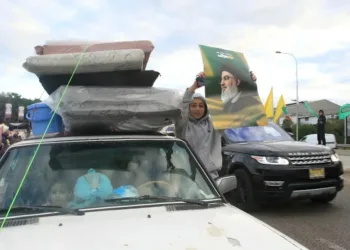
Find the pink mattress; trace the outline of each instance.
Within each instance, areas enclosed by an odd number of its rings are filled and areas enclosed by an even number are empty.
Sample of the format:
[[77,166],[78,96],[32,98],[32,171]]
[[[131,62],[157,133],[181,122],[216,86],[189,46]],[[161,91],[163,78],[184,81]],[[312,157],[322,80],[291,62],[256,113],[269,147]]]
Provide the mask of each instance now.
[[[140,49],[144,51],[145,56],[143,64],[143,70],[146,68],[150,55],[154,48],[154,46],[151,41],[143,40],[135,41],[117,42],[107,43],[91,44],[86,51],[87,52],[105,51],[112,50],[123,50],[136,49]],[[35,46],[35,50],[37,55],[63,54],[74,53],[79,53],[85,50],[86,44],[74,44],[70,45],[60,44],[51,44],[49,45]]]

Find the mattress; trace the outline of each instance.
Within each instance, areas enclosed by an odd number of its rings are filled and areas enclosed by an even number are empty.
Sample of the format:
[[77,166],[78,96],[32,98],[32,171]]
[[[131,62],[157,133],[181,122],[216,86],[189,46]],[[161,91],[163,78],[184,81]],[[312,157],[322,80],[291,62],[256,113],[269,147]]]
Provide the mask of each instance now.
[[[173,124],[181,115],[181,108],[182,98],[177,90],[173,90],[157,88],[126,88],[104,87],[92,87],[70,86],[63,96],[57,113],[62,117],[66,131],[83,130],[91,127],[100,129],[105,128],[122,131],[157,131],[166,126]],[[54,92],[50,96],[45,102],[51,109],[55,109],[63,93],[65,87],[61,86]]]
[[[152,87],[160,74],[159,72],[151,70],[142,71],[134,70],[127,70],[129,71],[113,72],[84,73],[74,75],[70,82],[70,86],[95,86],[106,87],[110,86],[121,87]],[[61,86],[63,85],[67,85],[71,77],[71,74],[62,74],[60,75],[46,75],[38,76],[40,82],[45,90],[49,95]]]
[[23,65],[26,70],[37,75],[68,74],[72,74],[79,62],[79,65],[74,73],[112,72],[114,71],[137,70],[142,70],[144,57],[145,56],[143,51],[139,49],[134,49],[132,50],[114,50],[104,51],[86,52],[82,55],[81,53],[59,54],[53,54],[28,57]]
[[101,43],[81,42],[81,44],[71,43],[63,41],[49,42],[51,43],[41,46],[39,45],[35,47],[36,54],[39,55],[62,54],[79,53],[83,51],[89,43],[90,44],[85,52],[105,51],[114,50],[120,50],[139,49],[143,50],[145,55],[143,65],[143,69],[147,68],[146,67],[151,53],[154,49],[154,45],[150,41],[144,40],[139,41],[127,41],[123,42]]

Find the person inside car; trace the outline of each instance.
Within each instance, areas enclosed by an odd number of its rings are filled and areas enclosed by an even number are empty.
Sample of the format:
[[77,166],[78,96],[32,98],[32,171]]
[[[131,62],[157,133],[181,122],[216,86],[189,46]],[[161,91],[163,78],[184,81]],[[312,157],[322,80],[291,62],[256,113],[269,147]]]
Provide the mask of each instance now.
[[73,198],[73,187],[69,186],[65,181],[61,180],[56,180],[51,187],[49,198],[49,204],[51,205],[65,207],[69,207],[73,204],[69,204],[72,202]]

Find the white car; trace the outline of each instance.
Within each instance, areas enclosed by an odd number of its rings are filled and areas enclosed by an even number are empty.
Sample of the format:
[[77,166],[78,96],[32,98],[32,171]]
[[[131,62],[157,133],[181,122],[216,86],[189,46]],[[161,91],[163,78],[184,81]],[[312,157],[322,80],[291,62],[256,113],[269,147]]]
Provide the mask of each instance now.
[[[25,249],[48,250],[82,249],[86,250],[143,249],[163,250],[170,249],[213,249],[288,250],[307,249],[279,231],[228,203],[222,194],[233,190],[236,186],[236,176],[227,176],[219,178],[214,182],[185,142],[177,138],[160,134],[150,135],[130,134],[103,136],[52,137],[44,139],[33,161],[31,160],[41,140],[33,138],[12,145],[1,159],[0,166],[0,222],[3,227],[0,232],[0,241],[1,249],[21,250]],[[29,163],[30,167],[22,186],[22,179],[27,169]]]
[[[336,138],[334,134],[325,134],[326,144],[326,146],[332,149],[337,149],[337,145]],[[318,144],[317,135],[318,134],[310,134],[299,140],[301,141],[312,144]]]

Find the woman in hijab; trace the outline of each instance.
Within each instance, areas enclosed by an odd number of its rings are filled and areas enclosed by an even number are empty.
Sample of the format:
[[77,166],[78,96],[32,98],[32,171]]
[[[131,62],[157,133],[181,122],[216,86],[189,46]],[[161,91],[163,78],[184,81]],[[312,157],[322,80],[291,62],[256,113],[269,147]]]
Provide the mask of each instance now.
[[[222,166],[221,139],[221,135],[220,131],[215,130],[210,119],[207,104],[205,98],[199,94],[194,92],[200,87],[197,80],[195,80],[191,87],[187,88],[184,94],[183,98],[182,117],[175,124],[175,128],[176,136],[187,141],[203,163],[212,178],[215,179],[220,176],[218,173]],[[206,75],[202,72],[197,75],[196,79],[203,79]],[[251,76],[254,81],[257,79],[251,71]]]

